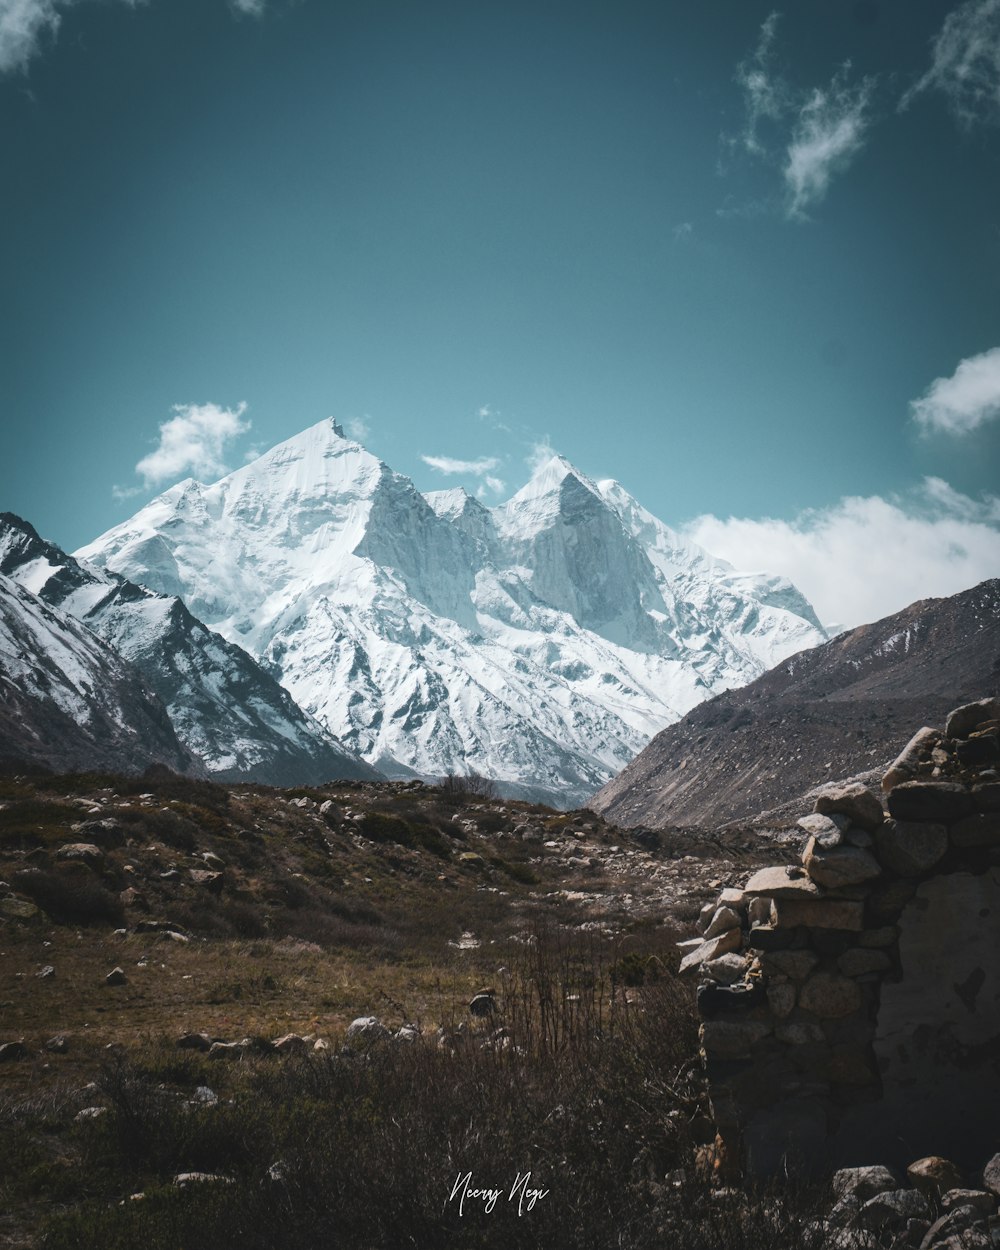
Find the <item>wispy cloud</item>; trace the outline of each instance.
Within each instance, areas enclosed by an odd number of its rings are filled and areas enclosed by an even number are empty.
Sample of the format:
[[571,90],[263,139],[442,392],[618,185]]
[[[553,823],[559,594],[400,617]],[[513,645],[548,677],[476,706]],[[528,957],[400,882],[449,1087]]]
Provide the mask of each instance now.
[[935,378],[924,395],[910,404],[912,417],[925,432],[941,432],[954,435],[963,435],[1000,416],[1000,348],[995,348],[961,361],[950,378]]
[[370,435],[371,431],[370,420],[366,414],[365,416],[349,418],[346,422],[346,429],[349,436],[357,442],[364,443]]
[[963,124],[1000,123],[1000,0],[967,0],[947,16],[932,44],[931,66],[919,81],[906,92],[899,103],[900,110],[906,110],[917,96],[928,90],[940,91],[946,96],[953,111]]
[[[729,152],[739,152],[781,170],[784,187],[781,209],[789,219],[806,220],[809,208],[823,200],[834,176],[843,173],[865,144],[876,82],[872,77],[851,84],[849,63],[840,67],[827,86],[805,90],[795,87],[774,68],[774,50],[779,14],[772,12],[763,22],[755,51],[737,67],[735,81],[743,89],[745,122],[737,135],[722,138]],[[719,212],[720,216],[756,215],[761,205],[752,205],[752,214],[730,208]]]
[[[54,41],[60,29],[63,11],[77,6],[83,0],[0,0],[0,74],[26,71],[30,61],[41,52],[47,41]],[[235,15],[261,17],[265,12],[267,0],[229,0],[230,8]],[[148,0],[117,0],[134,9]]]
[[787,105],[787,85],[773,73],[773,47],[780,14],[773,11],[762,24],[757,46],[752,54],[738,65],[735,80],[743,88],[746,114],[744,126],[738,140],[751,155],[763,155],[766,149],[760,138],[761,123],[766,120],[777,121],[781,119]]
[[465,460],[444,456],[437,456],[421,455],[421,459],[430,467],[446,475],[464,475],[483,476],[500,466],[500,460],[495,457],[483,457],[473,460]]
[[686,221],[675,225],[672,230],[672,235],[674,243],[682,243],[690,239],[693,233],[694,228],[692,222]]
[[763,570],[788,576],[812,602],[822,620],[851,626],[883,617],[922,597],[953,594],[997,574],[1000,569],[1000,498],[988,494],[979,499],[962,494],[940,478],[931,477],[905,496],[845,498],[831,508],[806,511],[793,520],[699,517],[685,527],[685,533],[707,549],[743,569]]
[[175,405],[172,410],[175,415],[160,425],[158,446],[136,464],[136,471],[148,487],[160,485],[188,473],[202,479],[214,479],[228,471],[223,455],[228,443],[250,429],[250,422],[242,419],[248,405],[241,403],[232,409],[208,403],[201,405]]
[[531,446],[528,454],[525,458],[525,462],[533,474],[557,454],[547,434],[539,440],[534,442]]
[[784,177],[788,195],[787,212],[790,217],[803,218],[810,206],[823,200],[833,176],[845,170],[864,143],[869,122],[869,108],[875,81],[868,78],[853,86],[846,81],[849,67],[845,66],[826,89],[815,89],[798,113],[792,137],[787,149]]

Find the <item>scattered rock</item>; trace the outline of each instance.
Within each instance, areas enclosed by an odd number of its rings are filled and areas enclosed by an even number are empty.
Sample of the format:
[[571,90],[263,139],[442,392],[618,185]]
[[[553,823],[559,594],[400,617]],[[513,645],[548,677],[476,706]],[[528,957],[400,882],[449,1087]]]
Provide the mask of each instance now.
[[202,1172],[188,1172],[175,1175],[173,1182],[174,1186],[182,1187],[192,1184],[210,1183],[233,1184],[233,1179],[224,1175]]
[[479,991],[468,1004],[468,1008],[471,1014],[478,1017],[490,1016],[496,1009],[495,991],[489,989]]
[[66,1054],[69,1048],[68,1038],[64,1035],[58,1034],[47,1040],[44,1045],[46,1050],[52,1053],[59,1054]]
[[389,1038],[390,1032],[377,1017],[369,1016],[355,1019],[347,1028],[345,1036],[347,1041],[368,1043]]
[[22,1060],[28,1058],[29,1052],[23,1041],[18,1040],[2,1044],[0,1044],[0,1063]]
[[107,1114],[108,1108],[104,1106],[92,1106],[80,1110],[74,1117],[74,1121],[79,1123],[89,1121],[96,1120]]
[[309,1045],[305,1038],[295,1033],[290,1033],[280,1037],[272,1042],[273,1049],[280,1055],[303,1054],[308,1050]]
[[206,1032],[189,1032],[183,1034],[177,1039],[176,1046],[181,1049],[193,1049],[207,1054],[211,1047],[213,1040]]
[[31,919],[39,915],[39,907],[27,900],[11,896],[0,899],[0,917],[17,920],[26,920]]
[[39,979],[52,979],[55,975],[55,968],[51,965],[45,965],[34,974]]
[[97,846],[90,843],[72,843],[63,845],[57,849],[56,856],[57,860],[81,861],[92,867],[99,867],[103,865],[104,859],[104,852]]
[[128,984],[128,978],[121,967],[116,967],[105,976],[105,984],[110,987],[122,986]]

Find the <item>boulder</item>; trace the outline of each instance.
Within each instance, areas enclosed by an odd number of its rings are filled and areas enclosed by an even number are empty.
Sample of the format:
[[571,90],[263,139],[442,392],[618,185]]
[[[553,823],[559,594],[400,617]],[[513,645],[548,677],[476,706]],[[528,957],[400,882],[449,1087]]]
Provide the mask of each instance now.
[[1000,1198],[1000,1153],[997,1153],[988,1161],[983,1170],[983,1180],[985,1189]]
[[799,992],[799,1006],[816,1016],[826,1019],[838,1018],[852,1014],[860,1008],[862,1001],[861,993],[856,983],[848,977],[826,972],[819,972],[810,977],[802,986]]
[[699,1036],[704,1050],[714,1059],[729,1059],[747,1056],[752,1046],[766,1037],[771,1033],[771,1025],[765,1022],[750,1020],[732,1021],[711,1020],[701,1023]]
[[881,874],[880,864],[868,850],[847,846],[841,846],[828,850],[814,838],[810,838],[803,854],[803,863],[810,878],[817,884],[826,888],[841,888],[860,884],[872,880]]
[[987,1215],[992,1214],[996,1207],[996,1199],[994,1195],[984,1190],[956,1188],[945,1191],[940,1198],[941,1205],[945,1212],[965,1206]]
[[1000,719],[1000,698],[986,698],[960,707],[952,711],[948,716],[945,727],[945,733],[948,738],[966,738],[984,722]]
[[929,727],[922,727],[910,740],[882,778],[882,792],[889,793],[897,786],[917,776],[920,763],[929,756],[931,751],[942,739],[942,731]]
[[874,831],[882,821],[883,813],[880,801],[871,790],[859,782],[847,782],[826,786],[820,791],[815,800],[815,812],[826,815],[841,814],[848,817],[853,823],[870,832]]
[[867,1166],[842,1169],[834,1173],[832,1180],[833,1191],[839,1200],[854,1194],[861,1201],[866,1201],[882,1193],[897,1190],[900,1186],[900,1177],[893,1169],[880,1165]]
[[761,957],[762,970],[769,975],[784,975],[796,980],[803,980],[814,970],[819,961],[817,955],[808,950],[785,950],[764,953]]
[[984,812],[1000,812],[1000,782],[984,782],[972,786],[973,801],[977,811]]
[[0,917],[15,920],[26,920],[31,919],[39,915],[39,908],[33,903],[27,900],[11,896],[0,899]]
[[874,973],[886,972],[891,966],[891,961],[884,951],[880,950],[856,947],[850,949],[839,956],[837,963],[839,971],[844,975],[850,977],[856,977]]
[[741,925],[741,918],[738,912],[729,907],[722,906],[715,911],[704,932],[704,939],[710,940],[734,928],[738,929]]
[[876,835],[876,848],[879,860],[887,868],[901,876],[912,877],[920,876],[929,871],[948,851],[948,831],[944,824],[894,819],[885,822]]
[[974,804],[970,791],[963,785],[953,782],[912,780],[901,783],[892,789],[887,800],[890,814],[897,820],[952,823],[973,812]]
[[820,846],[826,849],[832,849],[840,845],[844,839],[844,830],[849,827],[850,822],[843,816],[833,817],[818,813],[813,813],[797,820],[797,826]]
[[859,1226],[870,1231],[895,1230],[905,1225],[909,1219],[926,1218],[930,1213],[927,1199],[918,1191],[911,1189],[897,1189],[883,1192],[864,1202],[858,1214],[857,1221]]
[[128,978],[121,967],[116,967],[105,976],[105,985],[112,987],[123,986],[128,983]]
[[932,1199],[936,1200],[946,1191],[959,1188],[964,1184],[964,1178],[955,1164],[941,1156],[929,1156],[917,1160],[907,1167],[907,1176],[911,1184]]
[[949,837],[952,845],[959,848],[999,846],[1000,842],[1000,811],[987,813],[979,812],[966,816],[949,827]]
[[961,1206],[948,1212],[931,1224],[920,1244],[920,1250],[993,1250],[995,1244],[990,1235],[987,1216],[971,1207]]
[[692,950],[681,960],[679,971],[684,972],[691,968],[700,966],[730,952],[738,949],[741,944],[741,931],[738,927],[727,931],[715,938],[700,943],[698,947]]
[[735,953],[727,953],[702,965],[702,971],[719,984],[731,985],[743,979],[746,973],[746,961],[743,956]]
[[23,1041],[19,1040],[6,1043],[0,1045],[0,1063],[4,1063],[26,1059],[29,1055],[29,1051]]

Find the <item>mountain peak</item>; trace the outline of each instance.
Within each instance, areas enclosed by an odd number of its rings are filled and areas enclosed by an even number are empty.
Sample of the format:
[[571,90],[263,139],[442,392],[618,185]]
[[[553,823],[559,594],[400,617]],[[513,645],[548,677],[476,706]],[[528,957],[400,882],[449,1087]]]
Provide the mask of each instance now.
[[593,482],[562,455],[555,454],[537,467],[526,485],[511,498],[510,504],[541,499],[561,490],[566,480],[574,480],[599,498],[599,493]]

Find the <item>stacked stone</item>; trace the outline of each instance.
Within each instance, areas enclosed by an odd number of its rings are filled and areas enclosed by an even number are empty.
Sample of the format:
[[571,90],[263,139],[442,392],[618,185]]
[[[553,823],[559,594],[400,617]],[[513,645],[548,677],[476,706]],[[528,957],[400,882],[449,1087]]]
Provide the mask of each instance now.
[[883,778],[889,817],[876,795],[859,783],[834,784],[817,793],[814,812],[797,822],[805,836],[800,865],[768,868],[754,874],[742,889],[727,888],[701,915],[702,937],[688,944],[680,969],[699,970],[700,1036],[717,1126],[724,1141],[742,1144],[757,1170],[770,1170],[790,1148],[818,1157],[848,1107],[880,1098],[881,1082],[873,1045],[882,981],[901,976],[898,920],[923,879],[934,874],[1000,863],[1000,699],[988,699],[953,711],[944,730],[921,729]]

